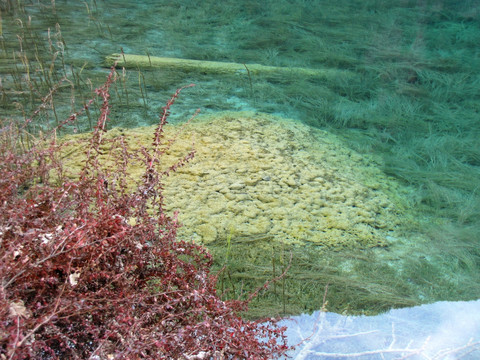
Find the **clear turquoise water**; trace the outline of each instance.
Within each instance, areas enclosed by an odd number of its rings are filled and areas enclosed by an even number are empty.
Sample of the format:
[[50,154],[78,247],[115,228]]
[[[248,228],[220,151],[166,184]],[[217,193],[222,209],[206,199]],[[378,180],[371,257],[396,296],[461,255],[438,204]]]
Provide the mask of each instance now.
[[[84,2],[56,1],[53,9],[51,1],[23,2],[25,13],[9,11],[9,2],[2,1],[2,58],[8,63],[30,37],[48,45],[49,35],[56,55],[55,65],[60,73],[76,74],[77,105],[88,98],[89,89],[101,83],[108,71],[104,62],[107,55],[123,51],[132,54],[279,66],[350,71],[353,76],[347,80],[343,77],[315,78],[292,75],[271,78],[243,73],[228,76],[147,69],[127,70],[115,89],[112,125],[133,127],[152,124],[165,101],[180,86],[194,82],[197,87],[187,90],[175,106],[172,120],[180,122],[199,107],[206,114],[227,110],[232,111],[251,110],[280,115],[337,133],[352,148],[362,154],[373,154],[381,159],[384,171],[412,190],[406,202],[420,215],[416,229],[430,239],[423,253],[411,253],[410,268],[404,270],[405,274],[417,274],[419,278],[409,280],[425,287],[425,301],[471,299],[480,298],[480,287],[477,278],[480,261],[480,77],[480,3],[476,1],[320,1],[297,0],[247,1],[97,1]],[[15,87],[8,67],[2,67],[3,108],[6,114],[12,114],[12,103],[17,100],[27,110],[33,108],[32,96],[11,95],[10,90]],[[70,89],[57,105],[61,114],[71,112]],[[88,130],[88,120],[77,125],[80,130]],[[30,59],[34,59],[34,50],[25,49]]]

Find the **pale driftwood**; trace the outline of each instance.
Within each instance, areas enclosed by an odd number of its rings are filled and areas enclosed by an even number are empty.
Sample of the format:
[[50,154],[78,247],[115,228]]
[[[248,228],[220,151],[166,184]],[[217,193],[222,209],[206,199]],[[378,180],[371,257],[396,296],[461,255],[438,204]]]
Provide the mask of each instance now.
[[304,77],[325,78],[349,78],[355,76],[352,72],[336,69],[317,69],[298,67],[284,67],[266,66],[258,64],[246,64],[229,62],[190,60],[186,59],[126,54],[112,54],[106,57],[106,63],[110,66],[116,63],[120,67],[140,69],[157,68],[173,70],[185,72],[197,72],[209,74],[237,74],[273,76],[284,75],[291,75]]

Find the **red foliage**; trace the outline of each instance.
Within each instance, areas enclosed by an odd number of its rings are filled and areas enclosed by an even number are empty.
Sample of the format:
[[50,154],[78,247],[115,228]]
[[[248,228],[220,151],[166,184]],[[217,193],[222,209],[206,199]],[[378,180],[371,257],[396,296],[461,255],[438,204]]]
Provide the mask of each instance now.
[[[8,124],[0,129],[0,306],[0,359],[265,359],[278,357],[286,351],[283,329],[276,326],[274,322],[245,321],[238,313],[246,309],[247,301],[221,301],[216,292],[216,277],[210,274],[211,256],[203,247],[177,239],[178,221],[163,212],[162,177],[193,158],[193,151],[164,172],[158,170],[161,158],[172,142],[164,139],[163,127],[167,121],[169,109],[182,89],[177,91],[164,108],[150,148],[144,148],[134,153],[125,146],[121,138],[106,140],[104,136],[110,110],[109,88],[114,80],[113,68],[106,83],[95,91],[103,102],[101,113],[86,150],[87,160],[78,180],[66,180],[59,154],[62,145],[52,139],[20,150],[21,131]],[[145,165],[145,175],[133,192],[126,185],[126,169],[130,159],[141,159]],[[112,143],[115,167],[105,168],[99,160],[100,146],[108,141]],[[79,113],[72,115],[62,126],[75,119]]]

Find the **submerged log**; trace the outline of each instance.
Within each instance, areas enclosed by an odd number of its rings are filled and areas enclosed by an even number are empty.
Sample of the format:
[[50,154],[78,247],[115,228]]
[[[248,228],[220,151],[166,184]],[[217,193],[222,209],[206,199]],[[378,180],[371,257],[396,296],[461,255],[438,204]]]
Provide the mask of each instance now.
[[175,58],[125,54],[112,54],[106,57],[106,63],[110,66],[116,62],[119,67],[140,69],[157,68],[187,72],[198,72],[206,74],[239,74],[271,76],[286,75],[321,78],[350,78],[354,76],[354,73],[345,70],[333,69],[317,69],[298,67],[282,67],[268,66],[257,64],[247,64],[228,62],[194,60]]

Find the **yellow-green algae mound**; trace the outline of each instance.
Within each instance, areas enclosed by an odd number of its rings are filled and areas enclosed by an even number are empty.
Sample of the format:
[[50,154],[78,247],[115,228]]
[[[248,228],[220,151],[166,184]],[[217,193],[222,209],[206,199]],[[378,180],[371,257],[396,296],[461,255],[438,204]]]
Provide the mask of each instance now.
[[[401,206],[396,195],[397,185],[383,174],[373,160],[361,156],[345,146],[337,137],[327,132],[313,128],[293,120],[250,112],[229,112],[200,117],[186,125],[167,125],[165,139],[176,138],[165,159],[165,167],[195,148],[196,154],[192,161],[164,179],[165,187],[164,195],[167,211],[179,211],[179,220],[184,225],[180,230],[179,236],[207,245],[216,240],[225,240],[233,231],[235,238],[276,240],[297,245],[307,243],[330,248],[366,248],[386,245],[386,238],[397,226]],[[145,127],[130,130],[114,129],[108,133],[110,137],[123,135],[128,145],[133,148],[150,145],[155,127]],[[66,150],[73,174],[82,161],[76,144]],[[139,163],[130,169],[133,178],[139,178],[142,169]]]

